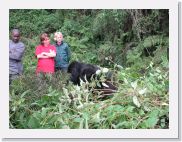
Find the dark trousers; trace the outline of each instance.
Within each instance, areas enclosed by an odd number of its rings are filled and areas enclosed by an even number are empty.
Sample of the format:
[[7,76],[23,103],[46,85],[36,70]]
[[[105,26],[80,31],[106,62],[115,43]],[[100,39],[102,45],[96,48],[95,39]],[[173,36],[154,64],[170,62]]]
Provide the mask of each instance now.
[[66,67],[56,67],[55,69],[56,73],[57,71],[61,71],[63,73],[67,73],[68,68]]

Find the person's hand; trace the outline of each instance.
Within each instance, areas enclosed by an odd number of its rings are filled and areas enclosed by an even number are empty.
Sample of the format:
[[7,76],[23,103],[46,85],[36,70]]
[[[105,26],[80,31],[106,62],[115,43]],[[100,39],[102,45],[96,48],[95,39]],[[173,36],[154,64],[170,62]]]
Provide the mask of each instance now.
[[46,52],[42,52],[41,55],[46,56],[47,56],[47,53]]
[[50,53],[55,53],[55,51],[50,49]]
[[37,58],[49,58],[48,54],[50,53],[43,52],[39,54],[38,53]]
[[55,51],[50,49],[49,55],[53,57],[55,56]]

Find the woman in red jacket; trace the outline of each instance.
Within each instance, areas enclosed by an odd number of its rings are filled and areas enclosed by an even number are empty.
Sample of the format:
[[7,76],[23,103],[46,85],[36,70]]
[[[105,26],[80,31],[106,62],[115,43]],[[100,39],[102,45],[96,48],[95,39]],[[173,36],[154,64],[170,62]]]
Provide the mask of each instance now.
[[36,49],[35,53],[38,60],[36,71],[36,74],[41,73],[50,73],[50,74],[54,73],[55,65],[54,57],[56,56],[56,47],[50,44],[50,39],[48,34],[47,33],[43,33],[42,35],[41,33],[40,40],[41,44],[36,47]]

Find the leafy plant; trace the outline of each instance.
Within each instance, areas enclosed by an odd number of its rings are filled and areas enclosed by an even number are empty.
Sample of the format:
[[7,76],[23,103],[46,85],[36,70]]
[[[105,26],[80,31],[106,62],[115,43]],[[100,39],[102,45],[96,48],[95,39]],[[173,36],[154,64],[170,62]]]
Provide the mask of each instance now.
[[[56,10],[52,9],[38,10],[12,9],[10,12],[10,29],[17,27],[21,29],[21,40],[25,43],[26,49],[23,60],[24,70],[23,75],[13,81],[9,89],[10,100],[9,101],[9,127],[13,129],[94,129],[169,129],[169,59],[168,57],[169,39],[168,35],[169,31],[169,19],[168,10],[135,9],[127,10],[80,9]],[[94,90],[95,86],[99,86],[100,81],[94,80],[90,83],[81,82],[81,86],[76,86],[69,82],[69,74],[64,74],[57,72],[51,76],[44,75],[38,77],[35,72],[37,61],[34,54],[35,48],[39,43],[39,35],[43,32],[48,32],[51,36],[52,40],[55,31],[61,31],[64,37],[64,41],[69,44],[71,51],[71,61],[75,60],[93,64],[110,69],[112,76],[111,80],[118,88],[117,92],[112,95],[106,97],[102,97],[102,93]],[[104,82],[104,75],[99,78]],[[54,44],[53,39],[51,44]]]

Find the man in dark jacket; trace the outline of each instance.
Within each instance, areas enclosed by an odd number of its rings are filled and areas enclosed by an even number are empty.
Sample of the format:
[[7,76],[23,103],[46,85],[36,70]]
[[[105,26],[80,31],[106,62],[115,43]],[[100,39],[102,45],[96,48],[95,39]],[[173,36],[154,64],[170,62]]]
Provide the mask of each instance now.
[[23,70],[22,59],[25,49],[24,43],[20,42],[20,31],[17,29],[13,29],[11,34],[11,38],[12,38],[9,42],[9,84],[11,84],[12,80],[16,79],[18,76],[22,74]]

